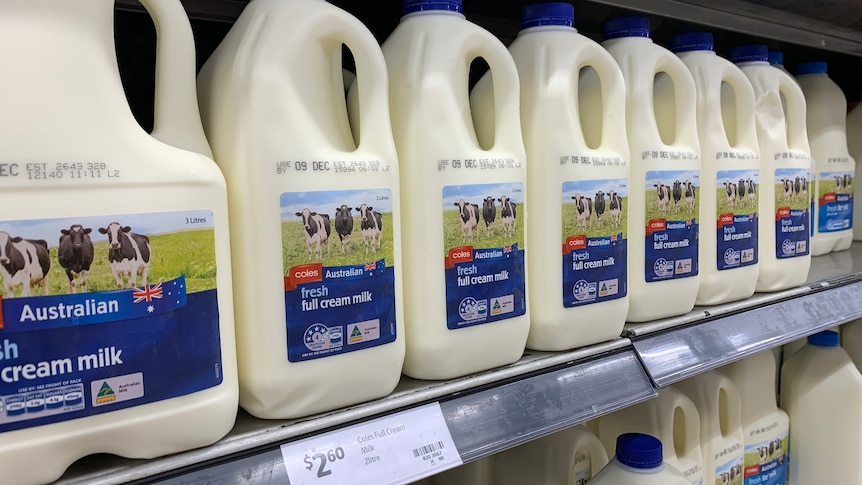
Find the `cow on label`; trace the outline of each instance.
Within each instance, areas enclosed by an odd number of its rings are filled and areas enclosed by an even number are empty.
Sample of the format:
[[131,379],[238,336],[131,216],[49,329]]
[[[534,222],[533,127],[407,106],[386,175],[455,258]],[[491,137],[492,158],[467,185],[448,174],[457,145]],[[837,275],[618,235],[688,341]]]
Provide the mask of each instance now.
[[599,191],[595,193],[594,204],[594,209],[596,216],[597,225],[602,226],[604,221],[604,215],[606,211],[606,202],[605,195],[606,195],[603,191]]
[[490,237],[493,233],[493,224],[496,218],[497,211],[494,197],[488,196],[483,200],[482,216],[485,226],[486,237]]
[[659,182],[660,183],[653,184],[656,190],[658,210],[660,214],[665,215],[667,214],[669,204],[670,200],[670,187]]
[[0,269],[7,297],[13,297],[16,288],[21,287],[20,296],[25,297],[33,295],[34,286],[41,286],[43,295],[47,295],[48,287],[48,273],[50,269],[50,261],[47,240],[26,239],[17,236],[13,237],[6,232],[0,231]]
[[740,206],[746,206],[747,185],[745,179],[740,179],[736,184],[737,190],[737,198]]
[[746,184],[747,184],[747,188],[749,203],[752,207],[756,207],[756,199],[757,195],[756,186],[752,179],[747,179]]
[[322,259],[322,248],[325,243],[328,257],[331,253],[330,242],[331,229],[330,218],[328,214],[321,214],[306,208],[294,214],[302,219],[303,229],[306,240],[307,251],[310,258],[315,256],[319,259]]
[[619,226],[621,222],[622,208],[622,201],[620,196],[612,189],[608,194],[608,205],[612,223],[615,227]]
[[381,248],[381,242],[383,226],[382,221],[382,213],[373,211],[373,207],[363,204],[356,208],[360,218],[360,226],[366,248],[366,253],[370,253]]
[[142,286],[146,286],[151,256],[150,240],[148,236],[131,232],[131,226],[124,226],[117,222],[113,222],[104,227],[97,230],[107,236],[109,246],[108,257],[118,288],[132,288],[137,286],[137,278],[140,277]]
[[340,207],[336,208],[335,217],[335,228],[340,240],[340,248],[342,253],[346,252],[350,250],[350,237],[353,231],[354,222],[352,212],[352,208],[343,204]]
[[694,211],[696,198],[695,188],[693,184],[689,180],[685,180],[683,184],[684,186],[684,194],[686,207],[689,212]]
[[783,200],[788,202],[792,200],[794,191],[794,181],[786,178],[782,178],[781,181],[784,192],[784,196]]
[[582,196],[581,194],[577,194],[571,197],[575,202],[577,213],[577,226],[583,231],[587,231],[591,226],[593,207],[592,201],[590,198]]
[[57,253],[58,262],[65,272],[69,283],[69,294],[76,293],[79,287],[82,293],[88,291],[87,278],[94,256],[94,247],[90,235],[92,228],[85,228],[79,224],[73,224],[67,229],[62,229]]
[[504,232],[505,235],[509,237],[514,236],[516,223],[516,204],[510,200],[508,196],[503,195],[497,200],[500,202],[501,210],[501,220]]
[[732,209],[734,208],[737,196],[738,190],[737,185],[731,182],[724,182],[726,197],[726,202],[729,208]]
[[452,203],[458,208],[462,238],[466,239],[466,241],[471,242],[474,240],[474,234],[478,232],[478,225],[479,209],[477,204],[465,202],[462,198],[458,202]]
[[679,204],[682,198],[682,184],[679,180],[675,180],[673,184],[671,191],[672,198],[673,202],[673,208],[675,213],[679,211]]

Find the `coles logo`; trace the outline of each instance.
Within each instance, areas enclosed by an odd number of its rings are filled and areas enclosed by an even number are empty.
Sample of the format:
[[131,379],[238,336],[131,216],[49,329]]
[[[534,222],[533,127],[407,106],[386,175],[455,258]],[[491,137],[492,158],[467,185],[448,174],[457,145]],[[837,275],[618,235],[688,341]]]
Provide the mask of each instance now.
[[776,220],[778,220],[791,217],[790,216],[790,208],[788,207],[782,207],[777,209],[776,214]]
[[285,291],[290,291],[296,289],[297,285],[307,283],[323,281],[322,263],[312,263],[314,264],[309,264],[292,267],[290,268],[288,276],[284,277],[284,285]]
[[652,219],[648,221],[646,228],[646,235],[648,236],[654,233],[658,232],[662,232],[666,230],[666,219]]
[[577,236],[568,236],[563,246],[563,254],[566,255],[570,253],[571,251],[586,248],[587,244],[587,239],[586,235],[579,235]]
[[733,224],[734,220],[734,215],[735,214],[731,213],[720,214],[718,221],[718,227],[720,228],[726,225],[728,225]]
[[454,247],[450,249],[445,260],[445,265],[446,269],[450,269],[459,263],[469,262],[473,261],[473,247],[471,246]]

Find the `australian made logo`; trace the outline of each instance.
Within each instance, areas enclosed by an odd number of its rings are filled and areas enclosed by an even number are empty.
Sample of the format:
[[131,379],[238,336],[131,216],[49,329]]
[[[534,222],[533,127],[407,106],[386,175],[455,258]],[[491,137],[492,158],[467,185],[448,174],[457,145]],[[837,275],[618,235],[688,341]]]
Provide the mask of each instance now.
[[358,325],[354,325],[354,327],[349,337],[349,343],[357,343],[362,341],[363,337],[362,333],[359,328]]
[[116,400],[116,396],[114,391],[106,381],[102,383],[102,384],[97,394],[96,400],[96,404],[103,404],[115,401]]

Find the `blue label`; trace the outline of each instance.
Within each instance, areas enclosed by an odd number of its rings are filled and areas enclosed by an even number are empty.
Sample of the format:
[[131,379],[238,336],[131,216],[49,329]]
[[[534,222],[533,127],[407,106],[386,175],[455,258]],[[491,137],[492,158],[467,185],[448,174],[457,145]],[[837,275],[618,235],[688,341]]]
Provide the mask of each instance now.
[[647,171],[646,176],[646,192],[645,215],[647,223],[645,230],[645,281],[651,282],[690,277],[698,274],[698,239],[699,235],[697,219],[699,208],[698,198],[699,190],[699,170],[669,170],[667,171]]
[[522,183],[500,183],[447,186],[443,188],[444,273],[446,289],[447,326],[451,330],[512,318],[526,314],[524,227],[524,191]]
[[852,183],[854,172],[823,172],[818,176],[817,211],[817,231],[823,233],[841,231],[852,229],[853,213],[853,192]]
[[167,213],[99,216],[31,221],[0,222],[0,258],[5,289],[0,305],[0,432],[15,430],[75,419],[178,397],[216,386],[222,382],[218,303],[215,276],[215,255],[212,211],[189,211]]
[[786,430],[782,436],[774,440],[754,443],[745,446],[744,485],[785,485],[787,481],[788,460],[789,456],[788,450],[789,442]]
[[758,260],[758,216],[759,174],[758,170],[729,170],[717,172],[717,205],[716,253],[718,270],[726,270],[756,264]]
[[781,259],[802,256],[809,254],[809,241],[811,228],[810,221],[810,211],[813,203],[809,196],[809,169],[783,168],[775,170],[775,202],[776,258]]
[[396,341],[396,323],[393,221],[391,193],[389,189],[358,190],[285,193],[281,194],[282,230],[284,254],[284,301],[286,312],[287,353],[289,362],[298,362],[367,349]]

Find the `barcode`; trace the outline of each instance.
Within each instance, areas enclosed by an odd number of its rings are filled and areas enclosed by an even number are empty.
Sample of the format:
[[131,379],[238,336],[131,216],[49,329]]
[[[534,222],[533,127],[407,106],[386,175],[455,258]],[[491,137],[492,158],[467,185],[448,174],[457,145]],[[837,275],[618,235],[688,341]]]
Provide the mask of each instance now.
[[444,444],[441,440],[437,442],[422,446],[418,448],[413,449],[414,457],[418,457],[426,455],[444,448]]

